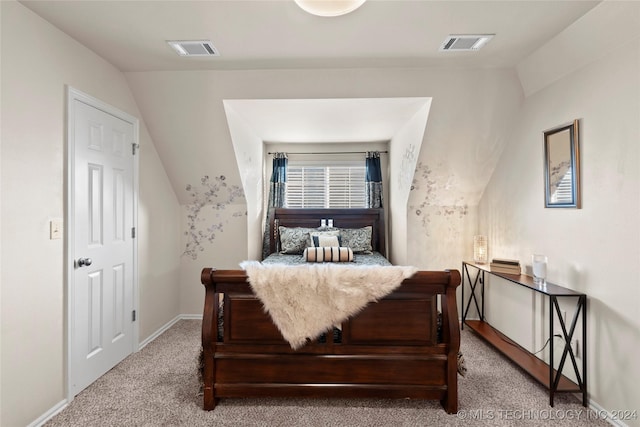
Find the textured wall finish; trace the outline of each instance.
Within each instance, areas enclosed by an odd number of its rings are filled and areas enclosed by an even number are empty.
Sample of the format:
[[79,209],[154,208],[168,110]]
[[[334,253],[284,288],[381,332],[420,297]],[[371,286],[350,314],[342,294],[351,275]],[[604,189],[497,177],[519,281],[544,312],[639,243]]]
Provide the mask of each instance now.
[[[433,215],[440,216],[447,222],[451,223],[448,231],[456,233],[456,237],[460,237],[457,228],[454,224],[456,219],[460,219],[468,214],[469,208],[467,204],[462,196],[454,196],[452,200],[443,200],[441,195],[451,194],[455,194],[458,184],[453,174],[443,175],[438,175],[427,165],[421,162],[417,166],[411,189],[414,194],[412,201],[419,201],[419,203],[410,205],[409,214],[417,216],[420,220],[428,237],[442,229],[431,224]],[[447,199],[451,199],[450,195]]]
[[[186,190],[190,192],[193,202],[187,205],[187,222],[184,234],[187,240],[184,249],[183,255],[187,256],[194,260],[198,259],[198,253],[204,251],[204,245],[213,243],[216,238],[216,233],[224,231],[224,227],[227,222],[221,215],[219,211],[225,210],[230,205],[244,202],[244,191],[237,185],[228,185],[224,175],[217,176],[212,178],[205,174],[198,185],[187,184]],[[246,216],[246,208],[245,211],[237,210],[230,215],[236,217]],[[205,215],[204,210],[213,210],[215,214],[209,213]],[[205,217],[215,219],[206,222]]]

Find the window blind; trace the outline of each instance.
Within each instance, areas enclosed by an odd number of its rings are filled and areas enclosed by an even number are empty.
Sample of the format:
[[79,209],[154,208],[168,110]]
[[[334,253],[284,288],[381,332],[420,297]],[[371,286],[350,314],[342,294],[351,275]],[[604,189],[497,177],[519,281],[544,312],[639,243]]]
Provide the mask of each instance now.
[[361,208],[365,206],[365,168],[363,162],[346,162],[326,164],[310,164],[294,163],[290,161],[287,171],[287,181],[286,200],[288,208]]

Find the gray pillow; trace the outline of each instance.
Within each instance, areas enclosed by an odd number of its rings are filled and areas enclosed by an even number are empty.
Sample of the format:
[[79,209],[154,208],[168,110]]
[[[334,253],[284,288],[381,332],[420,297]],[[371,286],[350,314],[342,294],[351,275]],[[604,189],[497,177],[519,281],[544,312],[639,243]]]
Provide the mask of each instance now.
[[285,254],[302,254],[305,248],[309,246],[309,233],[317,230],[313,228],[295,227],[291,228],[289,227],[279,226],[280,248],[280,253]]
[[373,248],[371,243],[372,239],[372,225],[357,229],[340,229],[341,246],[346,246],[351,248],[354,253],[366,254],[370,254]]

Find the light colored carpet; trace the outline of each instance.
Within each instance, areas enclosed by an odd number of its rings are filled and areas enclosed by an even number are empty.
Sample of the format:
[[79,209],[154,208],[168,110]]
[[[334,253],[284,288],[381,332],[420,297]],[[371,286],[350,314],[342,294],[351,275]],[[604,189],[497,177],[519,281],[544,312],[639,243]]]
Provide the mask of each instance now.
[[514,365],[507,361],[466,328],[462,333],[462,350],[466,359],[467,375],[459,378],[459,414],[447,415],[437,401],[365,399],[222,399],[214,411],[209,412],[201,410],[201,396],[198,396],[197,361],[200,342],[200,320],[182,320],[143,349],[129,357],[77,396],[68,407],[47,423],[46,426],[292,426],[483,426],[541,425],[566,426],[609,425],[582,406],[577,398],[570,394],[557,395],[554,409],[548,406],[548,393]]

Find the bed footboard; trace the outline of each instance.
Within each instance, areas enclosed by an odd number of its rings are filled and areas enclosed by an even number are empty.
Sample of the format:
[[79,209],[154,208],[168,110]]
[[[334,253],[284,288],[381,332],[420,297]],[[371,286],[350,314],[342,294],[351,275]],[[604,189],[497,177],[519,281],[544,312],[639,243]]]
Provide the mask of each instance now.
[[[204,268],[200,277],[206,289],[202,329],[204,410],[214,409],[217,399],[227,397],[369,397],[439,399],[448,414],[457,412],[457,360],[460,342],[456,297],[456,288],[461,283],[458,270],[435,272],[422,270],[403,282],[401,286],[385,298],[369,305],[357,315],[297,350],[292,350],[252,292],[243,270],[219,270]],[[438,312],[438,298],[440,302],[441,317]]]

